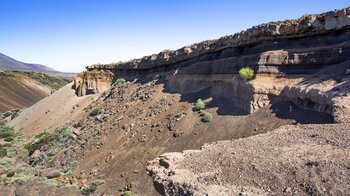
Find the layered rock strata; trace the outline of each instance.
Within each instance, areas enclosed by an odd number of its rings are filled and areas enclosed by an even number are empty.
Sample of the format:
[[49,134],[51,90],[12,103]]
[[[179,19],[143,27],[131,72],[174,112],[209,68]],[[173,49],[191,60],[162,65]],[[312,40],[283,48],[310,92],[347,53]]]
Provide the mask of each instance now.
[[[273,41],[272,43],[277,44],[276,41],[288,39],[296,39],[306,37],[313,37],[330,33],[341,33],[341,31],[349,28],[350,24],[350,8],[346,8],[321,14],[310,15],[306,15],[296,20],[288,20],[280,22],[272,22],[253,27],[245,31],[228,36],[221,37],[220,39],[206,41],[188,46],[182,48],[174,51],[164,51],[160,53],[123,63],[87,66],[87,70],[102,69],[152,69],[188,60],[192,58],[199,57],[204,54],[222,51],[229,48],[235,48],[243,50],[247,47],[258,44],[263,46],[265,42]],[[291,56],[302,56],[302,54],[294,54]],[[306,42],[304,47],[310,47]],[[314,42],[317,46],[320,42]],[[328,39],[329,42],[334,39]],[[263,61],[262,64],[266,64]]]
[[[306,15],[296,20],[288,20],[281,22],[273,22],[260,25],[230,36],[226,36],[216,40],[205,41],[200,43],[187,46],[175,51],[164,51],[158,54],[149,56],[123,63],[115,64],[87,66],[88,71],[78,75],[75,81],[75,88],[78,96],[102,92],[107,89],[116,78],[123,77],[136,77],[148,74],[165,74],[167,79],[167,91],[186,93],[197,91],[204,88],[211,88],[212,96],[221,96],[229,99],[247,113],[251,113],[271,102],[271,99],[277,97],[291,100],[302,107],[338,116],[336,112],[348,110],[343,105],[337,106],[344,101],[334,101],[341,93],[334,93],[330,88],[340,85],[344,86],[342,93],[346,95],[348,89],[345,84],[347,79],[338,79],[333,85],[323,85],[330,89],[326,90],[321,86],[302,84],[297,83],[329,67],[341,70],[340,75],[344,78],[346,69],[350,68],[350,8],[314,15]],[[258,76],[281,77],[285,79],[278,84],[262,85],[256,80],[249,82],[242,81],[237,76],[239,69],[246,66],[252,67]],[[328,78],[329,82],[334,79]]]

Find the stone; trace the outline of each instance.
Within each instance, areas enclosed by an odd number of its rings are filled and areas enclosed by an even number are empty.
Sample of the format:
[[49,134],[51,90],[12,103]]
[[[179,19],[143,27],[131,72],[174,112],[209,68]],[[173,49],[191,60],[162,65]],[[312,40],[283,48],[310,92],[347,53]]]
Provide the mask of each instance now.
[[50,168],[46,169],[44,169],[40,171],[40,175],[43,177],[50,178],[48,179],[56,178],[60,176],[60,171],[56,169]]
[[77,140],[77,135],[73,134],[69,136],[69,139],[74,140],[74,141]]
[[31,156],[31,158],[35,159],[40,157],[41,153],[42,152],[38,149],[36,150],[35,150]]
[[80,136],[81,134],[81,132],[77,129],[73,129],[73,134],[77,135],[75,136]]
[[289,193],[292,191],[291,187],[286,187],[288,188],[285,188],[284,192]]

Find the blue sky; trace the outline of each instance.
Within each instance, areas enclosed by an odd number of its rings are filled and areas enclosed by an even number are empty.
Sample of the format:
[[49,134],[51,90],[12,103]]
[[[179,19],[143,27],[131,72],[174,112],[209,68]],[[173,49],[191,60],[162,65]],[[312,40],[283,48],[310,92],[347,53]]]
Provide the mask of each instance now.
[[295,0],[291,1],[275,0],[246,0],[242,1],[228,0],[84,0],[0,0],[0,52],[23,62],[40,63],[61,71],[74,72],[83,71],[85,66],[97,63],[108,63],[137,58],[159,52],[165,49],[176,49],[186,45],[235,33],[261,23],[280,20],[298,18],[304,14],[318,13],[350,6],[349,0]]

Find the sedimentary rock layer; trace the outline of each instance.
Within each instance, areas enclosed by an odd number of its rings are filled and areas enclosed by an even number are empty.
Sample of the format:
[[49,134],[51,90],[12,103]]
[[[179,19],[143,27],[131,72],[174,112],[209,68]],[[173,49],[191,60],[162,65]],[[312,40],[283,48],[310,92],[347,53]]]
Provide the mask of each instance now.
[[[350,89],[343,83],[348,83],[344,74],[349,67],[350,57],[350,7],[341,10],[320,14],[303,16],[299,19],[263,24],[230,36],[226,36],[216,40],[206,41],[181,48],[175,51],[165,51],[158,54],[144,57],[124,63],[88,66],[88,71],[78,75],[75,81],[75,88],[78,96],[102,92],[107,89],[116,78],[123,77],[127,78],[140,77],[146,74],[160,74],[166,76],[167,90],[174,92],[187,93],[198,91],[204,88],[211,88],[211,96],[222,96],[230,100],[246,112],[251,113],[267,104],[275,97],[291,100],[302,107],[334,115],[340,111],[345,111],[344,106],[335,105],[334,100],[340,95],[332,92],[331,88],[339,85],[343,86],[342,94]],[[258,77],[265,76],[285,78],[280,83],[261,85],[258,81],[246,82],[236,77],[239,69],[246,66],[253,68]],[[314,75],[330,67],[341,71],[337,74],[338,80],[331,76],[326,79],[333,84],[329,85],[317,86],[314,82],[298,83],[306,80],[311,81]],[[327,81],[320,79],[320,83]]]
[[[346,29],[350,26],[350,8],[345,8],[340,10],[314,15],[306,15],[296,20],[288,20],[280,22],[272,22],[253,27],[245,31],[228,36],[225,36],[219,39],[206,41],[188,46],[182,48],[174,51],[164,51],[160,53],[129,61],[125,63],[87,66],[87,70],[102,69],[151,69],[170,64],[179,63],[183,61],[198,57],[204,54],[218,52],[230,48],[237,48],[236,52],[252,45],[257,45],[264,46],[265,43],[270,41],[273,44],[280,45],[277,41],[281,40],[296,39],[306,37],[313,37]],[[304,47],[314,46],[321,43],[326,43],[320,40],[312,43],[305,43]],[[328,39],[328,41],[332,41],[334,39]]]

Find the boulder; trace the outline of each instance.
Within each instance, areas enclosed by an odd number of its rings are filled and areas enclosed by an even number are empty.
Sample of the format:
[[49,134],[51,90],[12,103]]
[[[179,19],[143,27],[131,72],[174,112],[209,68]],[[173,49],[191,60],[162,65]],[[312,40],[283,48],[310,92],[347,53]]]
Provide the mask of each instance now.
[[46,168],[48,169],[44,169],[40,171],[40,175],[43,177],[50,178],[48,179],[55,178],[56,178],[60,176],[60,171],[56,169],[52,168]]

